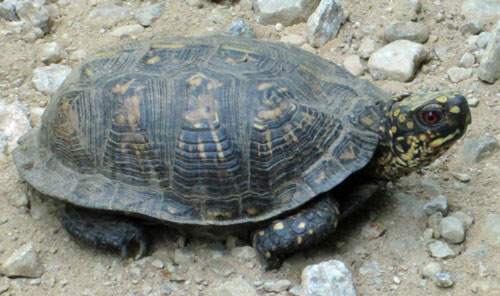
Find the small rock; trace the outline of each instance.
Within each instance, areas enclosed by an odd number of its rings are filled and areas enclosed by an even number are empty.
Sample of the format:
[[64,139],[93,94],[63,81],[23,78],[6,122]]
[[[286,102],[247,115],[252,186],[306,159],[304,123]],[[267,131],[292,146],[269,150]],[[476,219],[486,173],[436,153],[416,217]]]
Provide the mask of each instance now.
[[381,223],[377,222],[370,222],[372,223],[365,224],[362,229],[361,232],[362,236],[367,239],[374,239],[378,237],[379,237],[385,233],[385,228]]
[[17,140],[23,135],[31,129],[30,122],[28,118],[29,113],[27,108],[23,105],[17,102],[10,104],[0,101],[0,153],[5,153],[3,154],[9,155],[13,149],[17,146]]
[[301,285],[297,285],[293,287],[288,290],[288,294],[292,296],[303,296],[302,291],[302,287]]
[[469,68],[473,66],[475,62],[475,57],[473,54],[469,53],[465,53],[461,58],[459,64],[462,67]]
[[420,44],[405,40],[397,40],[387,45],[373,53],[369,58],[368,65],[374,79],[383,79],[387,78],[403,82],[409,81],[413,78],[418,67],[428,54],[428,50]]
[[253,38],[253,33],[251,28],[247,26],[245,22],[242,20],[238,20],[231,24],[226,31],[228,33],[234,36],[238,36],[248,38]]
[[136,33],[140,33],[144,31],[144,27],[138,24],[133,24],[135,25],[127,25],[119,27],[114,30],[110,33],[110,35],[121,38],[129,36]]
[[479,78],[484,81],[489,83],[493,83],[500,78],[500,21],[498,21],[492,30],[492,36],[486,48],[486,52],[480,64],[479,69]]
[[246,281],[242,279],[235,279],[230,281],[225,282],[214,290],[214,296],[258,296],[257,292],[253,286]]
[[68,57],[68,53],[66,51],[63,46],[56,42],[50,42],[45,44],[42,48],[42,55],[41,60],[43,63],[48,65],[52,63],[57,63],[61,61],[63,59]]
[[410,5],[411,9],[414,14],[419,14],[421,11],[422,3],[421,5],[421,0],[410,0]]
[[358,52],[361,58],[366,59],[368,59],[372,53],[376,51],[379,46],[378,45],[376,41],[371,37],[365,37],[361,42],[358,49]]
[[185,250],[186,249],[176,249],[174,253],[174,262],[179,265],[189,265],[195,262],[195,256],[194,252]]
[[481,32],[477,37],[475,40],[475,44],[477,45],[479,49],[483,49],[486,48],[491,38],[491,34],[488,32]]
[[154,258],[151,263],[151,265],[159,269],[163,269],[165,267],[165,263],[160,259],[158,258]]
[[439,212],[446,214],[448,210],[448,200],[446,196],[444,195],[439,195],[426,203],[425,203],[423,207],[424,211],[429,215]]
[[493,0],[466,0],[462,2],[461,10],[461,14],[465,16],[468,19],[480,19],[478,20],[493,18],[498,18],[500,15],[500,2]]
[[442,269],[439,263],[433,262],[434,263],[430,263],[425,266],[422,271],[422,277],[425,278],[432,279],[430,280],[435,281],[437,280],[436,275],[442,271]]
[[84,49],[80,49],[71,53],[70,58],[71,60],[76,61],[82,61],[86,58],[87,54],[85,50]]
[[257,255],[254,249],[255,248],[253,248],[249,246],[244,246],[240,247],[236,247],[232,249],[231,250],[231,255],[237,258],[240,258],[245,260],[249,260],[253,259],[257,257]]
[[440,272],[436,274],[436,284],[438,287],[447,288],[452,287],[454,283],[452,278],[450,274],[448,273]]
[[22,277],[37,278],[41,276],[44,272],[44,268],[40,261],[32,243],[29,243],[22,246],[6,259],[0,267],[0,273],[10,277]]
[[429,28],[425,25],[420,23],[410,22],[395,22],[391,23],[385,32],[385,37],[386,41],[390,43],[394,41],[403,39],[419,43],[424,43],[428,40],[429,36]]
[[2,18],[10,22],[19,21],[19,18],[16,12],[15,5],[16,7],[17,0],[6,0],[2,2],[0,2],[0,18]]
[[445,19],[445,15],[442,13],[440,12],[436,14],[434,20],[435,18],[436,23],[440,23],[444,21]]
[[434,230],[432,228],[428,228],[424,230],[423,235],[424,240],[428,241],[432,239],[434,235]]
[[428,222],[428,226],[433,230],[433,236],[436,238],[440,238],[441,236],[439,225],[441,222],[443,218],[443,216],[441,212],[437,212],[429,216]]
[[15,194],[11,196],[11,200],[12,204],[18,208],[24,208],[28,206],[29,201],[26,194]]
[[492,213],[488,214],[483,230],[485,241],[490,245],[496,247],[500,247],[500,214]]
[[500,145],[499,141],[495,138],[488,136],[480,138],[472,139],[465,143],[462,152],[464,160],[468,165],[472,165],[478,163],[487,158],[491,156],[500,149]]
[[21,0],[16,3],[16,12],[19,18],[26,23],[34,27],[40,28],[44,34],[48,33],[50,29],[50,15],[48,10],[42,5],[41,1],[33,0]]
[[283,29],[283,25],[281,23],[277,23],[275,26],[275,30],[278,32],[281,32]]
[[109,4],[102,7],[96,8],[91,11],[87,19],[88,23],[95,28],[99,28],[108,29],[120,22],[132,18],[131,11],[123,7],[112,4]]
[[448,57],[449,46],[444,45],[446,46],[441,46],[434,49],[434,51],[436,55],[440,61],[445,62],[447,61]]
[[257,17],[257,22],[263,25],[281,23],[286,26],[303,22],[305,22],[318,5],[320,0],[289,0],[285,1],[279,0],[253,0],[253,8],[258,16]]
[[449,243],[460,243],[464,241],[465,237],[465,230],[463,225],[461,221],[454,217],[449,216],[443,218],[439,224],[439,228],[441,236]]
[[351,55],[346,58],[343,62],[343,67],[354,76],[359,76],[363,74],[364,70],[365,70],[360,58],[358,55]]
[[300,35],[296,34],[289,34],[281,37],[280,41],[285,43],[289,43],[293,45],[299,46],[303,45],[306,41],[304,37]]
[[315,47],[321,46],[333,38],[337,36],[338,32],[343,21],[343,3],[337,0],[322,0],[314,12],[309,18],[308,17],[306,34],[309,44]]
[[285,291],[290,287],[291,283],[289,280],[278,280],[276,281],[268,281],[264,283],[263,287],[265,291],[270,292],[274,292],[278,293],[284,291]]
[[33,72],[33,76],[32,81],[36,89],[44,93],[50,94],[54,94],[67,77],[68,77],[72,70],[70,67],[64,65],[52,64],[53,65],[42,67],[36,68]]
[[461,173],[457,173],[453,174],[453,177],[460,181],[461,182],[466,183],[471,181],[471,176],[469,174]]
[[456,256],[456,253],[444,242],[437,240],[429,244],[429,248],[432,257],[443,259],[451,258]]
[[450,214],[451,217],[454,217],[460,220],[464,228],[467,230],[471,227],[474,221],[473,217],[472,217],[461,211],[457,211]]
[[472,21],[465,24],[460,27],[460,30],[463,35],[469,34],[476,35],[483,31],[485,29],[481,21],[475,20],[476,21]]
[[474,97],[470,98],[467,98],[467,102],[470,107],[477,107],[479,104],[479,99]]
[[[199,8],[199,9],[204,7],[204,4],[202,0],[188,0],[187,2],[190,7],[192,7]],[[250,0],[246,0],[248,1]]]
[[447,74],[449,78],[452,82],[457,83],[467,79],[471,77],[472,73],[472,69],[468,69],[459,67],[453,67],[449,69],[448,68]]
[[343,262],[336,260],[333,260],[314,265],[309,265],[303,270],[301,275],[303,291],[304,296],[314,296],[318,295],[327,296],[334,296],[338,295],[349,296],[355,296],[356,292],[354,288],[351,274]]
[[145,26],[143,27],[150,26],[154,20],[160,17],[163,13],[165,9],[165,5],[164,1],[156,4],[148,4],[142,7],[138,10],[135,12],[134,17],[140,25]]

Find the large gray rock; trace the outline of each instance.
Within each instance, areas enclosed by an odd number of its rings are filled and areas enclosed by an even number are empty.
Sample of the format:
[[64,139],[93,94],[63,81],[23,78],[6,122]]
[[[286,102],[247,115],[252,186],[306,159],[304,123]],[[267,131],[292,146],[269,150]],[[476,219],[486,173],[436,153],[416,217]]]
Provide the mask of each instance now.
[[390,79],[405,82],[409,81],[413,78],[418,67],[428,54],[428,50],[421,44],[406,40],[397,40],[383,47],[372,54],[369,59],[368,63],[368,67],[374,79]]
[[96,28],[101,28],[108,29],[120,22],[131,18],[132,16],[131,11],[126,8],[112,4],[108,4],[108,5],[101,7],[93,9],[89,14],[87,18],[87,22],[92,26]]
[[152,4],[148,3],[135,12],[134,17],[138,22],[140,24],[143,26],[150,26],[154,20],[160,17],[164,11],[165,9],[165,2],[160,2],[162,3]]
[[286,26],[302,22],[305,22],[318,5],[320,0],[253,0],[253,7],[258,16],[257,17],[257,22],[261,24],[273,24],[280,23]]
[[441,221],[439,225],[439,229],[442,237],[448,242],[453,243],[460,243],[464,241],[465,237],[465,230],[462,222],[458,218],[452,217],[444,217]]
[[304,296],[336,296],[340,295],[345,296],[355,296],[356,294],[353,283],[351,274],[343,262],[336,260],[333,260],[314,265],[307,266],[302,272],[301,277]]
[[258,296],[257,291],[246,281],[242,279],[233,279],[235,280],[228,281],[224,283],[218,287],[214,290],[214,296]]
[[500,21],[498,21],[492,30],[492,34],[486,49],[486,52],[483,58],[479,67],[479,78],[486,82],[493,83],[500,78]]
[[16,3],[16,12],[20,19],[33,26],[41,29],[44,33],[48,33],[50,26],[50,14],[48,9],[41,4],[46,1],[30,0],[23,0]]
[[31,243],[29,243],[22,246],[6,259],[0,267],[0,273],[10,277],[24,277],[37,278],[41,276],[44,272],[44,268],[39,259],[36,251]]
[[60,86],[69,75],[71,73],[72,69],[68,66],[56,64],[49,65],[51,66],[40,67],[36,68],[33,72],[33,76],[32,81],[36,89],[44,93],[49,94],[54,94]]
[[420,23],[410,22],[393,22],[388,27],[385,32],[385,37],[386,41],[390,43],[394,41],[403,39],[408,40],[419,43],[423,43],[427,41],[429,37],[429,28],[425,25]]
[[332,38],[336,37],[343,21],[343,3],[339,0],[322,0],[312,15],[308,18],[307,25],[307,37],[309,44],[315,47],[321,46],[327,42]]
[[485,137],[472,139],[465,143],[462,152],[464,160],[468,165],[472,165],[481,161],[491,156],[500,149],[500,142],[494,137],[487,136]]
[[10,153],[16,145],[18,138],[27,132],[31,128],[29,119],[28,118],[29,113],[27,108],[23,105],[17,102],[10,104],[0,101],[0,141],[4,142],[0,146],[0,153],[10,154]]
[[364,71],[365,70],[360,58],[358,55],[351,55],[344,59],[343,63],[343,67],[354,76],[360,76]]
[[0,2],[0,18],[2,18],[8,21],[19,21],[19,18],[16,12],[16,8],[15,8],[17,1],[18,0],[6,0],[2,2]]
[[442,259],[451,258],[456,256],[456,253],[444,242],[438,240],[429,244],[429,249],[431,253],[431,256],[434,257]]
[[461,13],[469,19],[492,19],[500,17],[500,0],[465,0],[462,4],[461,9]]

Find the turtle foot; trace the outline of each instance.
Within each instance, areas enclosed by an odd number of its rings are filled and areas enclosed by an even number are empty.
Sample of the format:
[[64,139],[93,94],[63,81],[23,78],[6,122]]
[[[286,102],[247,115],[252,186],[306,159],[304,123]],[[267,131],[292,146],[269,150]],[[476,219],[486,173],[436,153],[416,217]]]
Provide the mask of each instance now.
[[76,239],[97,248],[110,248],[120,250],[122,260],[131,256],[131,247],[137,245],[139,249],[135,258],[136,260],[145,256],[148,249],[148,243],[143,229],[129,218],[108,212],[81,208],[70,205],[66,205],[64,210],[59,216],[61,222],[64,228]]

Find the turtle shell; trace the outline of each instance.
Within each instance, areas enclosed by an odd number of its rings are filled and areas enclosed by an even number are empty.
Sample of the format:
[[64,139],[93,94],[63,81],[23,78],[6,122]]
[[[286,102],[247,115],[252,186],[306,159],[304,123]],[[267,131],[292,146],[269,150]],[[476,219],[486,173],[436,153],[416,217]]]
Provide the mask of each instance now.
[[364,167],[371,158],[378,144],[378,128],[386,95],[372,84],[356,78],[337,65],[298,48],[278,43],[226,36],[210,36],[191,38],[174,38],[131,43],[96,53],[69,76],[52,99],[42,119],[41,127],[32,130],[20,140],[13,157],[21,176],[42,193],[79,206],[132,213],[175,223],[209,225],[226,225],[262,221],[298,207],[322,193],[333,188],[353,173]]

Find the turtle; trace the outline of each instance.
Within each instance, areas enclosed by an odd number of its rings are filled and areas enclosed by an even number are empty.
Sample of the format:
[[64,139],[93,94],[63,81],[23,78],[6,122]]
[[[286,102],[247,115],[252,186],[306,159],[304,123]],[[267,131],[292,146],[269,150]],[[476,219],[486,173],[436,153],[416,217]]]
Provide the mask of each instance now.
[[269,269],[279,268],[286,257],[325,239],[335,231],[338,222],[358,208],[385,184],[427,166],[463,136],[472,118],[465,96],[453,90],[413,94],[390,95],[368,81],[355,77],[336,64],[294,46],[276,42],[222,35],[195,37],[175,37],[132,42],[97,52],[73,71],[54,95],[42,117],[40,127],[31,130],[19,140],[12,157],[21,177],[39,192],[65,205],[58,215],[64,228],[74,237],[93,246],[117,248],[125,259],[133,253],[139,258],[148,254],[149,242],[147,231],[151,221],[207,235],[246,232],[258,255]]

